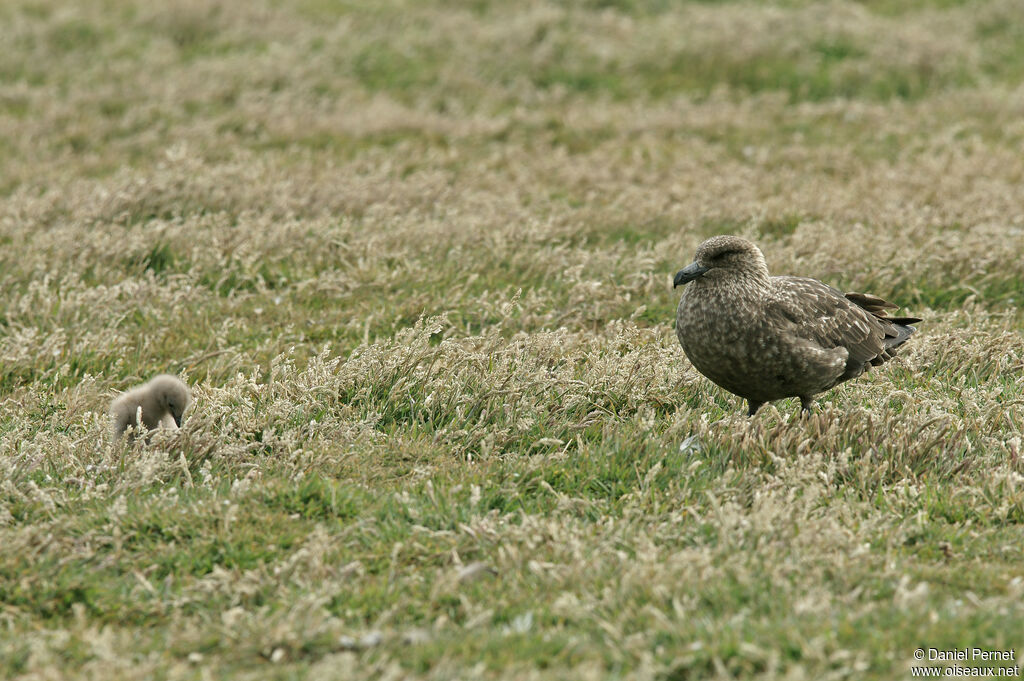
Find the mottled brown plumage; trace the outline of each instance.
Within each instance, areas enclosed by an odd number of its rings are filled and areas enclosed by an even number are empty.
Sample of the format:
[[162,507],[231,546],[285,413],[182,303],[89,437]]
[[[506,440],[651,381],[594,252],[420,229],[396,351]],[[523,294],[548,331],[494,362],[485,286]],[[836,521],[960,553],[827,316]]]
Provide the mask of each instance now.
[[134,388],[123,394],[113,401],[110,409],[113,421],[113,436],[115,440],[121,437],[129,427],[139,428],[138,416],[141,408],[141,418],[147,429],[152,430],[162,426],[172,428],[180,427],[184,412],[191,402],[191,396],[188,386],[175,376],[163,374],[155,377],[145,384]]
[[717,385],[748,400],[751,416],[766,402],[789,397],[800,397],[803,408],[808,410],[815,396],[892,358],[896,349],[916,330],[910,324],[921,320],[913,318],[888,318],[885,311],[898,306],[866,293],[843,293],[815,279],[787,276],[770,276],[762,252],[752,243],[739,237],[723,235],[708,239],[698,247],[694,262],[676,274],[675,286],[688,283],[677,309],[676,330],[678,339],[693,365]]

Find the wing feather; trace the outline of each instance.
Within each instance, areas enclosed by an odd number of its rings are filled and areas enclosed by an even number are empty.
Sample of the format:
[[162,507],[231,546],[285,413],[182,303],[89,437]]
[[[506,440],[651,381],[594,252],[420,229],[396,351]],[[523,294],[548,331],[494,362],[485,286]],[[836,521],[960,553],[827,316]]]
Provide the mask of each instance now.
[[838,347],[846,348],[849,354],[846,371],[840,380],[846,380],[862,373],[868,364],[880,364],[891,357],[886,339],[901,336],[900,332],[888,319],[884,319],[885,310],[897,307],[879,298],[864,294],[847,295],[823,282],[808,278],[783,276],[775,277],[778,311],[795,325],[794,334],[827,349]]

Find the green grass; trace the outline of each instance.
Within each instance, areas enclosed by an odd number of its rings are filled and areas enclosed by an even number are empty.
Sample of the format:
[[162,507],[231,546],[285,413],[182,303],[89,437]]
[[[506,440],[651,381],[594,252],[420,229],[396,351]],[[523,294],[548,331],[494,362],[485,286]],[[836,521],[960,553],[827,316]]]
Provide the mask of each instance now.
[[[908,678],[916,647],[1010,649],[1021,644],[1024,351],[1019,85],[1024,53],[1012,6],[999,2],[692,2],[579,0],[518,5],[493,2],[190,2],[161,8],[130,0],[18,1],[0,7],[6,49],[0,51],[0,565],[0,678],[137,679],[474,678],[497,679]],[[821,396],[813,414],[800,418],[797,400],[779,401],[747,420],[739,400],[696,373],[675,341],[672,279],[705,237],[738,233],[759,243],[772,270],[884,296],[924,322],[898,359]],[[107,408],[114,395],[162,371],[183,375],[195,392],[183,429],[128,448],[110,443]]]

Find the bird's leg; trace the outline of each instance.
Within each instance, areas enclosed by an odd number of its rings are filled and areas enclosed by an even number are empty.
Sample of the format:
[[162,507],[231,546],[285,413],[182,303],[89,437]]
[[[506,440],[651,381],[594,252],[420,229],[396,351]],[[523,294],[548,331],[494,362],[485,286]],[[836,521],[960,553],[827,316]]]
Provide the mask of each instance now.
[[748,417],[754,416],[759,409],[763,404],[763,402],[753,400],[748,398],[748,403],[749,407],[748,412]]
[[801,397],[801,407],[802,405],[801,415],[809,415],[811,412],[811,408],[813,405],[813,397]]

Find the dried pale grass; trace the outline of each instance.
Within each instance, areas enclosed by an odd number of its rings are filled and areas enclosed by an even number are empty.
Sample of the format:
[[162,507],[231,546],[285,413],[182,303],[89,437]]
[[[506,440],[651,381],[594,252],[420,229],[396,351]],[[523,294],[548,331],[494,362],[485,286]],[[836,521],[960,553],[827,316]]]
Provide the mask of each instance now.
[[[0,291],[0,676],[23,679],[362,678],[906,678],[917,646],[1011,648],[1022,623],[1024,337],[1018,310],[1024,277],[1023,177],[1018,0],[959,6],[889,3],[667,5],[647,2],[489,3],[226,3],[30,2],[0,6]],[[828,393],[809,418],[784,401],[747,420],[736,401],[693,371],[674,340],[671,277],[705,236],[729,231],[757,241],[773,269],[883,296],[926,320],[895,362]],[[183,428],[125,448],[110,444],[106,409],[113,395],[160,371],[186,376],[196,400]]]

